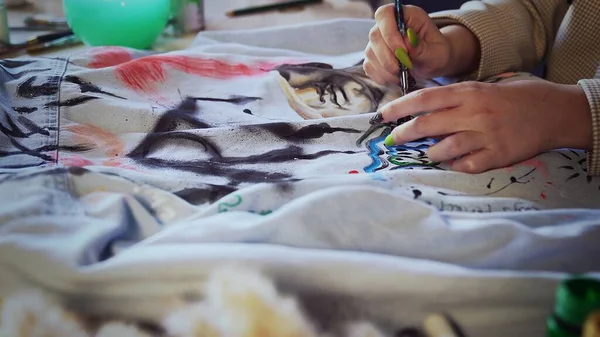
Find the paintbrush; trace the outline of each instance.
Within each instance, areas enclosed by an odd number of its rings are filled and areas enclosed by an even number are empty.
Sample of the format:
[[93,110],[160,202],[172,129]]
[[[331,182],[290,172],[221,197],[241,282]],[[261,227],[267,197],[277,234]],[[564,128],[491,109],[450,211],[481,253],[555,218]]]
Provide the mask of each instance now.
[[71,36],[74,34],[71,29],[67,30],[40,35],[31,38],[23,42],[14,44],[10,43],[4,43],[4,44],[8,51],[13,51],[25,49],[35,47],[33,46],[43,45],[50,42],[67,37]]
[[323,0],[292,0],[290,1],[282,2],[271,4],[252,7],[229,11],[225,14],[229,17],[234,17],[238,16],[254,14],[263,13],[271,11],[283,10],[295,8],[300,8],[306,5],[319,4],[323,2]]
[[[395,16],[398,29],[403,38],[406,36],[406,25],[404,19],[402,0],[395,0]],[[407,67],[400,62],[399,61],[399,66],[400,70],[398,75],[400,79],[400,84],[402,91],[403,96],[408,93],[409,85],[409,76]]]

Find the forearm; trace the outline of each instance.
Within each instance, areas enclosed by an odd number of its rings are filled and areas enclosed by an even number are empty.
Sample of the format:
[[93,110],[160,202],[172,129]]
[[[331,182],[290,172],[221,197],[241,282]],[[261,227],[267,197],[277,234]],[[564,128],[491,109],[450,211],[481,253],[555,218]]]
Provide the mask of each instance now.
[[[538,1],[524,0],[483,0],[481,1],[469,1],[462,5],[460,9],[440,12],[430,14],[437,26],[442,27],[458,25],[468,28],[477,39],[479,47],[480,61],[474,69],[464,59],[459,65],[464,67],[460,73],[471,79],[482,79],[509,71],[533,71],[547,51],[547,42],[554,39],[554,25],[559,14],[565,12],[568,7],[567,1],[561,0],[543,0]],[[468,73],[463,70],[467,68],[475,71]],[[461,61],[455,57],[454,61]],[[457,43],[468,43],[463,41]]]
[[443,72],[442,76],[454,76],[466,74],[475,71],[479,65],[481,55],[479,41],[475,35],[467,28],[459,24],[442,27],[440,30],[442,33],[448,40],[450,47],[450,55],[442,72]]

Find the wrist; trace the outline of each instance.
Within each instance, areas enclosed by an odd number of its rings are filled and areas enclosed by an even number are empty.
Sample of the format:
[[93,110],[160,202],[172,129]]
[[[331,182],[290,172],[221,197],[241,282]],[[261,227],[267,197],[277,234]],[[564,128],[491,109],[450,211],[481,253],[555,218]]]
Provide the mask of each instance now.
[[480,57],[480,47],[478,38],[467,28],[462,25],[456,24],[443,27],[439,30],[446,39],[448,46],[448,50],[444,64],[441,71],[443,74],[439,76],[454,76],[466,74],[473,72],[479,67]]
[[555,112],[560,116],[558,124],[557,122],[556,139],[557,143],[555,148],[574,148],[589,151],[592,149],[593,139],[592,122],[591,109],[589,105],[588,99],[582,87],[578,85],[559,85],[559,89],[562,94],[558,97],[564,104],[557,104],[556,108],[562,110]]

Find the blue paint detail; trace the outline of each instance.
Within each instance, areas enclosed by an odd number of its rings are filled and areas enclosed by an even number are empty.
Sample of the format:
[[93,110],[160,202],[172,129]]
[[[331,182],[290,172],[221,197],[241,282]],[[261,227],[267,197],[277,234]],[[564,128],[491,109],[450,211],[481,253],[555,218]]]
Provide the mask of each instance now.
[[387,167],[387,160],[385,166],[380,155],[380,149],[379,144],[382,144],[386,137],[386,135],[382,135],[372,139],[367,142],[367,146],[368,154],[371,159],[371,164],[365,167],[364,170],[367,173],[372,173],[383,168]]
[[388,147],[383,144],[386,137],[389,133],[391,129],[386,129],[380,136],[367,141],[366,145],[369,157],[371,158],[371,164],[363,168],[366,173],[373,173],[385,169],[392,164],[390,170],[419,168],[422,169],[435,169],[442,170],[438,163],[432,162],[427,158],[425,150],[437,142],[432,139],[426,139],[421,141]]

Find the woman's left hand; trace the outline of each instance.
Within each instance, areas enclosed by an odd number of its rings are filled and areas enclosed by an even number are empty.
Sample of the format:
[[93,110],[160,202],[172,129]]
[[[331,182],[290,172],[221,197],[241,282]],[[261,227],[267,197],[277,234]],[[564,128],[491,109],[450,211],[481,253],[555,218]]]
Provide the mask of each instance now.
[[430,160],[442,162],[458,158],[452,165],[452,170],[469,173],[478,173],[496,168],[505,167],[531,158],[545,151],[560,148],[569,148],[590,149],[592,142],[592,124],[590,110],[586,96],[582,88],[577,85],[561,85],[539,80],[524,80],[501,84],[495,84],[476,82],[466,82],[440,87],[422,89],[409,94],[385,105],[380,111],[385,121],[392,121],[424,111],[431,112],[415,118],[395,128],[385,141],[386,145],[401,144],[425,137],[441,137],[441,141],[429,148],[427,153]]

